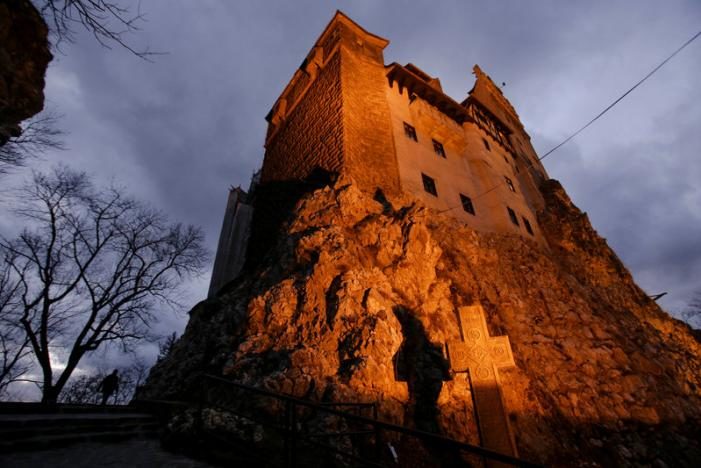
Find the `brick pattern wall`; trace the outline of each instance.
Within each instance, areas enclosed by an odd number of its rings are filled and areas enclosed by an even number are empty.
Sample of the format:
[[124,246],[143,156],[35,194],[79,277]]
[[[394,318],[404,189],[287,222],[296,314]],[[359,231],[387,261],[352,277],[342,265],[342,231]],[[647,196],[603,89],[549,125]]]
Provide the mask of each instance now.
[[334,172],[341,171],[343,156],[343,135],[341,73],[341,61],[340,54],[336,53],[327,62],[298,104],[289,114],[276,133],[268,142],[263,165],[261,179],[262,183],[279,180],[291,180],[305,178],[317,167]]
[[297,102],[301,98],[304,91],[311,81],[311,77],[305,72],[301,72],[298,78],[290,89],[286,96],[287,106],[293,107]]
[[379,187],[390,193],[400,191],[399,176],[390,115],[385,89],[388,86],[381,49],[354,37],[344,38],[342,45],[342,73],[344,112],[344,135],[346,160],[345,165],[348,172],[358,184],[361,189],[372,193]]

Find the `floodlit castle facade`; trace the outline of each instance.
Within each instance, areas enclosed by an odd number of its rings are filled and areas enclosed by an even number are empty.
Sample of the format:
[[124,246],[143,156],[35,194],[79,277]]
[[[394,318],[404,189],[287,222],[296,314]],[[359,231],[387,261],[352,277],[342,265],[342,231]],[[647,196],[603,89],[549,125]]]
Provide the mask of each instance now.
[[[316,42],[266,117],[268,126],[265,142],[265,157],[259,177],[262,184],[306,179],[317,169],[349,175],[363,190],[374,193],[379,189],[389,195],[401,192],[415,197],[438,212],[457,218],[476,230],[515,233],[543,244],[536,215],[544,204],[537,185],[548,177],[515,110],[493,82],[478,66],[474,67],[475,83],[465,100],[458,102],[443,93],[440,81],[413,65],[384,64],[383,50],[390,42],[366,31],[342,13],[337,12]],[[238,189],[230,195],[213,273],[210,295],[236,275],[242,266],[252,213],[250,196]]]

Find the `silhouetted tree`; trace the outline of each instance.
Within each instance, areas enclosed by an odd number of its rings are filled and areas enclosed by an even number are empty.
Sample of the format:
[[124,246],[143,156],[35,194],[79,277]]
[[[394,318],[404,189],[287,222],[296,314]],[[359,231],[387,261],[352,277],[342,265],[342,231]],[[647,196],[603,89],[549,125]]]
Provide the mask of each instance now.
[[156,361],[161,361],[167,357],[170,353],[178,339],[176,332],[171,333],[173,334],[167,336],[159,342],[159,353]]
[[145,19],[139,10],[139,2],[111,0],[34,0],[43,17],[56,37],[56,43],[60,45],[61,41],[73,42],[75,33],[75,26],[80,25],[89,31],[102,46],[110,48],[112,44],[116,44],[126,49],[138,57],[146,59],[154,53],[147,50],[137,50],[126,42],[124,36],[139,29],[138,24]]
[[23,166],[28,159],[38,156],[51,149],[60,150],[64,149],[64,145],[60,139],[63,133],[57,126],[57,122],[60,116],[52,112],[42,112],[23,122],[21,133],[8,139],[0,144],[0,174],[6,173],[10,168]]
[[7,395],[7,389],[10,384],[21,380],[31,370],[26,358],[30,355],[29,341],[19,325],[19,310],[17,306],[20,300],[19,294],[20,284],[13,276],[8,265],[0,263],[0,399],[4,399]]
[[97,389],[100,383],[106,375],[99,373],[86,375],[74,376],[65,387],[61,393],[59,399],[60,402],[66,404],[99,404],[101,396]]
[[[47,175],[35,173],[32,181],[22,190],[15,212],[32,224],[14,239],[0,237],[0,253],[10,270],[10,283],[18,282],[18,298],[14,311],[35,360],[41,369],[42,402],[54,403],[82,357],[108,343],[117,343],[128,349],[129,344],[144,337],[160,305],[174,304],[174,294],[185,276],[201,273],[207,258],[200,229],[167,222],[163,214],[127,197],[118,188],[96,189],[85,174],[62,167]],[[54,367],[59,360],[64,367],[56,373]]]
[[[102,371],[92,374],[78,376],[71,379],[62,392],[60,396],[60,402],[70,404],[98,404],[101,399],[101,394],[98,390],[99,385],[103,380],[111,371]],[[132,399],[138,387],[143,384],[148,374],[148,367],[141,361],[137,359],[129,366],[118,368],[119,386],[115,397],[110,397],[109,401],[119,405],[128,404]]]

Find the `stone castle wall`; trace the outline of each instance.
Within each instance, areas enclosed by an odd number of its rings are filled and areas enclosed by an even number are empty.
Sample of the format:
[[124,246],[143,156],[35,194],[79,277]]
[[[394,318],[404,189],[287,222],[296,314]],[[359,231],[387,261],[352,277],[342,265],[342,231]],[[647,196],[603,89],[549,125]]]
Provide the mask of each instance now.
[[285,180],[298,180],[306,178],[317,167],[332,172],[339,172],[343,166],[343,133],[341,76],[341,56],[337,49],[318,72],[316,79],[310,81],[304,95],[298,101],[290,111],[280,111],[282,120],[275,125],[271,124],[275,131],[268,138],[262,172],[262,183]]
[[345,172],[353,175],[359,185],[371,192],[380,187],[390,191],[399,191],[397,167],[388,107],[384,92],[386,84],[382,51],[383,43],[377,40],[369,41],[367,35],[359,34],[351,24],[341,22],[327,29],[284,91],[271,112],[262,177],[262,182],[304,179],[315,169],[320,168],[330,172]]
[[390,115],[390,108],[384,90],[387,86],[387,81],[382,52],[382,48],[369,43],[346,29],[342,46],[343,55],[342,76],[345,153],[347,158],[346,169],[360,187],[372,194],[378,188],[391,192],[399,192],[399,174]]
[[[527,192],[525,180],[531,177],[520,177],[523,166],[520,161],[514,158],[510,149],[506,148],[472,122],[458,123],[419,97],[409,96],[410,92],[394,82],[386,91],[391,111],[393,129],[402,190],[419,199],[428,206],[464,222],[472,228],[487,231],[514,232],[543,242],[543,237],[537,225],[536,207],[540,195],[534,196]],[[422,183],[422,173],[436,180],[437,196],[426,193]],[[465,211],[461,204],[460,194],[471,197],[475,211],[474,215]],[[403,123],[408,123],[416,129],[418,142],[408,138],[404,133]],[[443,145],[445,157],[441,157],[433,150],[433,139]],[[509,218],[507,206],[516,212],[520,225],[516,226]],[[516,191],[511,191],[505,183],[504,176],[511,178]],[[533,231],[532,236],[525,230],[523,218],[528,219]]]
[[221,231],[208,292],[208,297],[212,297],[229,281],[236,277],[244,266],[248,241],[250,236],[251,222],[253,215],[253,207],[247,203],[247,194],[239,188],[230,190]]

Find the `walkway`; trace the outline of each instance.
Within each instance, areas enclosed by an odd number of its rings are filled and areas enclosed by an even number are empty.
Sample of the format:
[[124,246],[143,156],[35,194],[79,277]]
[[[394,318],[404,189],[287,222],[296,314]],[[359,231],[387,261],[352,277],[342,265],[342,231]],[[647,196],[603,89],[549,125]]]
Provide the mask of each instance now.
[[107,443],[90,442],[75,444],[67,447],[31,452],[20,452],[5,454],[0,454],[0,465],[4,468],[88,468],[103,467],[116,468],[121,467],[148,468],[206,468],[214,466],[206,463],[168,452],[161,448],[158,439],[132,439],[121,442]]

